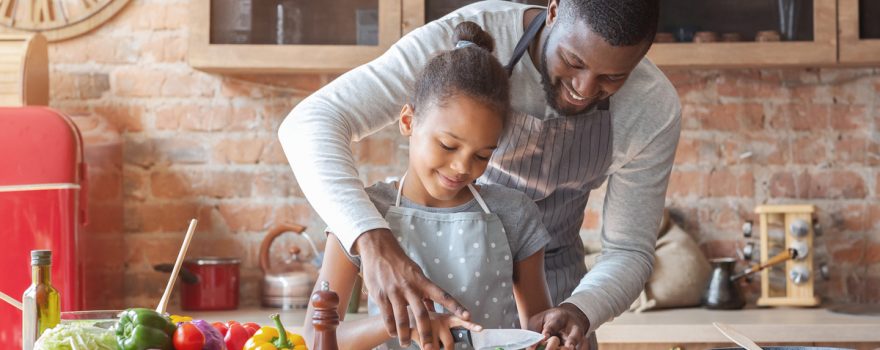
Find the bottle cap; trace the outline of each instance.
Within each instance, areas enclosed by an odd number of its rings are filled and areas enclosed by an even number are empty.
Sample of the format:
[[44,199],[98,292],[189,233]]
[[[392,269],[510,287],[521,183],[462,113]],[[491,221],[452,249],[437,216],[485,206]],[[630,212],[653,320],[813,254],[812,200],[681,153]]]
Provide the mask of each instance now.
[[31,265],[51,265],[51,250],[31,250]]

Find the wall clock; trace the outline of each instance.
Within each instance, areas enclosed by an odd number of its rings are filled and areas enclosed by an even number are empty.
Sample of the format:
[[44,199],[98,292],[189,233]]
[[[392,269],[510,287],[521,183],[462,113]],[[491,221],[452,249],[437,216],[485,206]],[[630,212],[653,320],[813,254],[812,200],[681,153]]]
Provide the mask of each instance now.
[[103,24],[125,6],[131,0],[0,0],[0,24],[18,31],[40,32],[50,41],[58,41],[74,37],[87,32]]

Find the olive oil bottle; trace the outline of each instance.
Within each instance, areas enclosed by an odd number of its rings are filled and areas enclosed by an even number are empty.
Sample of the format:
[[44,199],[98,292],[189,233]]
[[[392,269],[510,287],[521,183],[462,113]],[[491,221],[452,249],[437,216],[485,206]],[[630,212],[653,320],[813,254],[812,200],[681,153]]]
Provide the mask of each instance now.
[[60,299],[58,291],[51,284],[50,272],[51,268],[51,250],[32,250],[31,255],[32,285],[24,293],[22,300],[23,312],[22,344],[24,350],[32,350],[35,342],[45,330],[55,327],[60,321]]

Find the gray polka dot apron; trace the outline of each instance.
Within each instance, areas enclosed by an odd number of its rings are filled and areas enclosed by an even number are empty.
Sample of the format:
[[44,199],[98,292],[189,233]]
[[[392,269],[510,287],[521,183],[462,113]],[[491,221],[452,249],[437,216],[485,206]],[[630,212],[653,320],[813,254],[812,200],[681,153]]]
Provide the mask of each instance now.
[[[429,279],[450,294],[470,311],[472,320],[487,328],[519,328],[520,324],[512,289],[513,277],[513,259],[506,233],[498,216],[490,211],[477,190],[468,183],[468,188],[482,208],[482,212],[439,213],[410,208],[400,207],[401,193],[406,176],[400,180],[395,206],[390,207],[385,217],[402,248],[414,262],[418,264]],[[378,348],[383,349],[400,349],[398,339],[394,339]],[[381,314],[371,300],[368,310],[371,315]],[[435,312],[447,312],[439,304],[435,304]],[[471,348],[463,344],[455,344],[458,349]],[[409,349],[419,349],[414,341]]]

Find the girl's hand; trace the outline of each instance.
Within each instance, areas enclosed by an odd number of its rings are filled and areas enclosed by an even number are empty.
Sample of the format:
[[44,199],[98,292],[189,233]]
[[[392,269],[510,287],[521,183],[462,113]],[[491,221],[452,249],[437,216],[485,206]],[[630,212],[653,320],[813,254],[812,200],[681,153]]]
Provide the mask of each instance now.
[[[472,322],[466,321],[451,314],[445,314],[430,312],[431,330],[432,334],[429,335],[421,334],[412,338],[418,342],[420,348],[425,348],[419,340],[422,339],[433,339],[433,349],[441,349],[441,343],[444,350],[452,350],[455,348],[454,339],[450,330],[451,328],[460,327],[476,332],[482,330],[482,326]],[[412,332],[418,332],[418,329],[412,329]]]
[[[387,333],[392,337],[397,337],[401,347],[408,347],[412,338],[412,332],[418,333],[429,338],[418,338],[417,341],[432,344],[438,342],[432,335],[437,333],[428,331],[429,312],[433,309],[433,301],[463,318],[469,318],[470,314],[458,301],[427,278],[420,267],[408,257],[389,229],[375,229],[363,233],[355,242],[355,248],[361,257],[364,285],[381,312]],[[432,300],[431,308],[426,308],[424,299]],[[408,312],[412,313],[413,317],[408,317]]]

